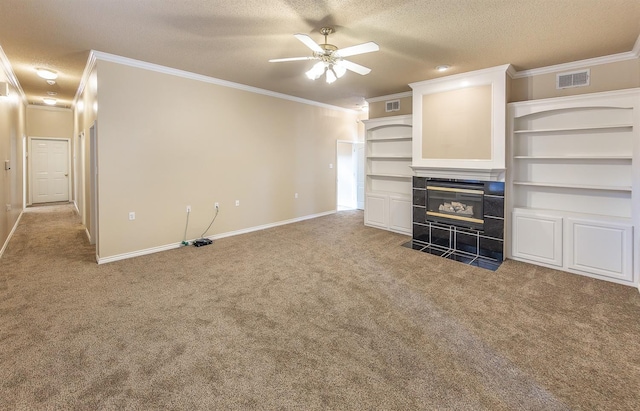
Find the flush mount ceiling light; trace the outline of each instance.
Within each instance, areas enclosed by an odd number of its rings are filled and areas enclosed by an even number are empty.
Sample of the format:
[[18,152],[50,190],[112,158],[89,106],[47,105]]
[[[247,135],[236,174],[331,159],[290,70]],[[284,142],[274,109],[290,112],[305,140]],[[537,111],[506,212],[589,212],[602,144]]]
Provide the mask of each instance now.
[[47,80],[46,82],[48,83],[46,84],[53,85],[57,83],[53,80]]
[[42,68],[37,68],[36,71],[37,75],[42,78],[48,80],[54,80],[58,77],[57,73],[51,70]]
[[446,71],[451,67],[448,65],[440,65],[436,67],[436,69],[438,72],[442,72]]
[[48,105],[56,105],[57,101],[56,99],[52,98],[43,98],[43,102]]
[[50,96],[54,96],[57,95],[57,92],[53,91],[49,91],[46,93]]
[[306,34],[294,34],[295,37],[313,51],[313,56],[309,57],[298,57],[274,59],[269,60],[269,62],[281,62],[311,60],[319,60],[312,68],[305,73],[308,78],[314,80],[318,79],[325,73],[326,83],[333,83],[338,78],[340,78],[349,70],[365,76],[372,70],[368,68],[344,59],[344,57],[367,53],[379,50],[379,46],[373,42],[364,43],[359,45],[338,49],[335,45],[327,43],[327,36],[334,32],[333,28],[328,27],[324,27],[319,31],[325,38],[324,44],[318,44]]

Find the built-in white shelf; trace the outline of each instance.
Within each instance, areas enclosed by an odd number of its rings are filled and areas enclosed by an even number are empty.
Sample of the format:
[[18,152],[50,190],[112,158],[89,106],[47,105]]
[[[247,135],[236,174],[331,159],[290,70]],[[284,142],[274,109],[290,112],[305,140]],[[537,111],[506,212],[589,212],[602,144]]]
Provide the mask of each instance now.
[[369,154],[368,159],[379,160],[411,160],[413,156],[386,156],[374,155],[370,155]]
[[413,171],[410,166],[412,162],[412,115],[404,115],[367,120],[364,120],[366,135],[365,223],[366,225],[411,235],[412,229],[412,175]]
[[410,179],[413,177],[409,175],[394,174],[376,173],[367,173],[367,176],[374,177],[388,178],[405,179]]
[[632,188],[631,186],[613,186],[593,185],[579,184],[557,183],[536,182],[518,181],[513,181],[513,185],[528,186],[547,187],[564,188],[573,189],[596,190],[610,191],[627,192],[631,192]]
[[394,137],[376,138],[372,138],[367,141],[371,142],[375,142],[394,141],[411,141],[413,137],[406,137],[402,136],[400,137]]
[[513,133],[517,135],[520,134],[545,133],[578,132],[596,130],[624,129],[629,129],[633,128],[633,124],[620,124],[616,125],[607,125],[599,126],[579,127],[558,128],[540,129],[530,129],[514,130]]
[[507,214],[509,218],[507,231],[511,237],[507,244],[507,257],[628,285],[637,285],[640,277],[640,198],[638,191],[640,176],[640,88],[514,103],[508,105],[509,152]]

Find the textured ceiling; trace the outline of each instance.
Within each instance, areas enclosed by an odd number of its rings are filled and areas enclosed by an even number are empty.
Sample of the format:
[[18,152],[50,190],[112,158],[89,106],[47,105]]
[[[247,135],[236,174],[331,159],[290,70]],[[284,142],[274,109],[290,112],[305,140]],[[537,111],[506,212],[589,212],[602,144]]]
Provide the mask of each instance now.
[[[426,0],[414,1],[374,0],[236,0],[232,1],[180,0],[1,0],[0,5],[0,42],[30,103],[40,104],[47,91],[56,91],[61,105],[70,106],[91,49],[101,51],[343,107],[355,108],[367,98],[407,91],[409,83],[443,76],[434,69],[439,64],[452,65],[447,75],[512,63],[518,71],[630,51],[640,34],[640,0]],[[303,75],[314,63],[310,61],[268,63],[268,59],[311,55],[311,51],[293,37],[293,33],[307,33],[320,44],[323,39],[318,30],[324,26],[335,27],[329,42],[342,48],[373,40],[381,47],[379,52],[350,57],[351,61],[372,68],[366,77],[350,72],[333,84],[309,80]],[[34,67],[47,67],[59,72],[58,84],[50,86],[36,76]]]

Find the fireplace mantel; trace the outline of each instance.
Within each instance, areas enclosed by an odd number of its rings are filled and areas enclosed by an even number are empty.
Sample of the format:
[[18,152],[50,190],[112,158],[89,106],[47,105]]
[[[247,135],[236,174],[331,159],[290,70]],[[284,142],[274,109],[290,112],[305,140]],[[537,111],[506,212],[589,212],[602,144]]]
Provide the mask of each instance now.
[[410,166],[414,171],[416,176],[420,177],[443,178],[470,180],[493,181],[505,181],[505,168],[466,168],[429,167],[414,165]]

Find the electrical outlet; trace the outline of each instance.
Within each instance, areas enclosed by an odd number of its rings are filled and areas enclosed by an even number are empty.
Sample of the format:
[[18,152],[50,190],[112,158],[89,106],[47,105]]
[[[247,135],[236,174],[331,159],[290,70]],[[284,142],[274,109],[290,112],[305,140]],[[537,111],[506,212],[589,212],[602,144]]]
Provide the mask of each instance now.
[[239,206],[240,205],[240,201],[238,200],[235,201],[235,206]]
[[216,209],[219,209],[219,203],[218,202],[214,202],[216,203],[214,204]]
[[11,211],[11,204],[6,204],[6,211]]
[[330,163],[329,165],[329,169],[333,169],[333,163]]
[[293,195],[295,196],[293,197],[297,199],[298,197],[298,193],[296,193]]
[[188,205],[186,207],[186,212],[189,213],[191,212],[191,207],[192,206]]
[[129,220],[131,221],[135,220],[136,216],[135,218],[135,212],[129,212]]

